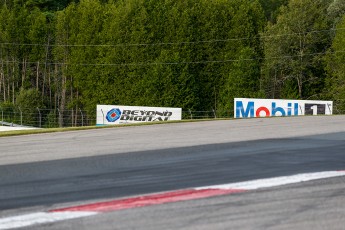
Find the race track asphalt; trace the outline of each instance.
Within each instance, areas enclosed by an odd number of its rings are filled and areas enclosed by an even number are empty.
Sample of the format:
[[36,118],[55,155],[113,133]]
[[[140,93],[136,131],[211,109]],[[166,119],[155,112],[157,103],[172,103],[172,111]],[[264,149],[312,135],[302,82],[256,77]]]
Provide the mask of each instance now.
[[[15,137],[0,138],[0,217],[11,216],[18,214],[123,197],[196,187],[291,175],[302,173],[338,170],[345,170],[345,116],[305,117],[214,121],[117,128]],[[30,229],[279,229],[341,229],[345,224],[345,177],[339,177],[239,194],[132,209],[34,227]]]

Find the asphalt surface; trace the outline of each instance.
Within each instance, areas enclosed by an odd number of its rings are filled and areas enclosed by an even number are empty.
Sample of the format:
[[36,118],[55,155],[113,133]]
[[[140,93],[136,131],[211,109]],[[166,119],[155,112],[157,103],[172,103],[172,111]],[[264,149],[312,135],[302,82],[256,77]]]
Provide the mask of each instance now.
[[95,229],[110,230],[135,230],[139,229],[158,230],[166,229],[167,230],[181,229],[188,230],[212,230],[216,229],[227,230],[231,229],[250,230],[289,230],[293,229],[304,230],[343,230],[345,225],[345,212],[344,208],[345,204],[345,179],[342,177],[316,181],[270,189],[266,189],[247,193],[216,197],[204,199],[173,203],[101,214],[90,218],[84,218],[44,225],[27,228],[29,230],[57,230],[78,229],[91,230]]
[[[164,191],[290,175],[302,173],[345,169],[345,116],[334,116],[332,117],[309,117],[239,120],[216,121],[116,128],[111,129],[0,138],[0,217],[16,215],[25,212],[40,211],[77,204]],[[342,229],[345,224],[345,179],[341,177],[240,194],[127,210],[46,225],[31,227],[33,229],[226,229]]]

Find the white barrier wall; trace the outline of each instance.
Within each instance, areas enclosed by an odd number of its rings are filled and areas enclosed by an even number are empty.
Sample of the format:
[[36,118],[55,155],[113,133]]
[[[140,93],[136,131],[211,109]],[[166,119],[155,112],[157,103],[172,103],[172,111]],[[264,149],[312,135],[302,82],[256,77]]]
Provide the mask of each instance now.
[[333,101],[325,101],[303,100],[291,100],[269,99],[260,99],[238,98],[234,98],[234,117],[237,118],[265,117],[278,116],[289,116],[312,115],[332,115],[333,107]]
[[96,125],[103,125],[124,124],[129,123],[152,122],[162,121],[177,120],[182,120],[182,108],[153,107],[146,107],[130,106],[108,105],[97,105],[97,118]]
[[23,127],[17,126],[19,127],[4,126],[0,126],[0,132],[5,131],[11,131],[26,130],[30,130],[37,129],[39,128],[29,127]]

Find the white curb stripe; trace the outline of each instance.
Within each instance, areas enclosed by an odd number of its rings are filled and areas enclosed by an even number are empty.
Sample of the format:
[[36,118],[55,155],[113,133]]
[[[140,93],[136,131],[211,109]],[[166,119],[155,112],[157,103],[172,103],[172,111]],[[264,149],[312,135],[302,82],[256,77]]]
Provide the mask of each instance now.
[[308,173],[300,174],[289,176],[285,176],[265,179],[261,179],[244,182],[234,183],[220,185],[208,186],[195,188],[198,189],[235,189],[252,190],[256,189],[273,187],[303,182],[320,179],[322,179],[341,176],[345,176],[345,171],[325,171],[327,172]]
[[25,227],[39,224],[56,222],[58,221],[71,219],[89,216],[98,214],[96,213],[98,212],[62,212],[58,213],[50,212],[36,212],[38,213],[34,213],[23,215],[17,216],[4,218],[0,219],[0,228],[1,230],[17,228]]

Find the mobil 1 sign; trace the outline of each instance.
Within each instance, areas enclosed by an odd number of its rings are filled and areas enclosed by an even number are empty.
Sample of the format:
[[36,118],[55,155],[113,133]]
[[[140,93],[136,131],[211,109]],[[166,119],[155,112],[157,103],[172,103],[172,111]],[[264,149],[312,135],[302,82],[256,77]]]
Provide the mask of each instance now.
[[333,101],[325,101],[303,100],[293,100],[271,99],[261,99],[239,98],[234,98],[234,117],[237,118],[265,117],[284,116],[289,116],[312,115],[332,115],[333,107]]
[[122,124],[129,123],[152,122],[162,121],[177,120],[182,120],[182,108],[153,107],[148,107],[130,106],[108,105],[97,105],[97,125],[103,125]]

